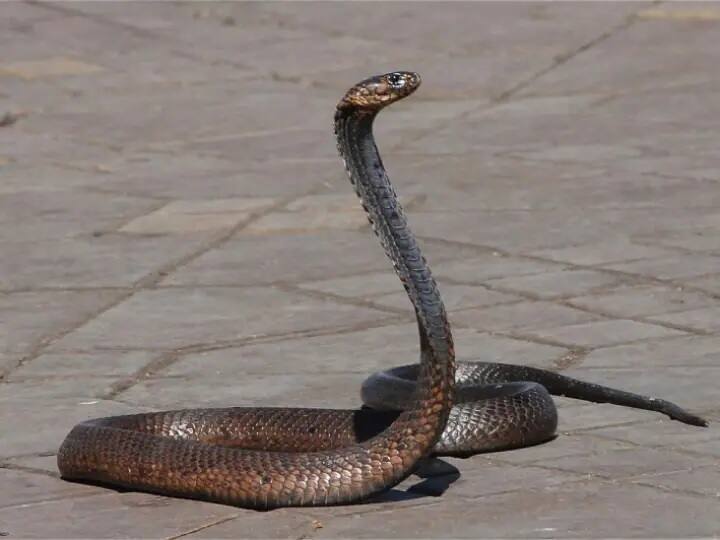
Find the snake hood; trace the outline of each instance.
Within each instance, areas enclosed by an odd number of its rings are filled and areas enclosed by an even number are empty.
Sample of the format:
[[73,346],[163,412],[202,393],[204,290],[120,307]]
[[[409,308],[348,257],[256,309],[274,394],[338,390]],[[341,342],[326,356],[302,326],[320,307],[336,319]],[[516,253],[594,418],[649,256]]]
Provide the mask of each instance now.
[[372,77],[364,80],[355,85],[347,91],[345,95],[340,101],[337,107],[339,111],[350,109],[370,109],[376,112],[382,108],[413,93],[421,85],[421,78],[416,72],[397,71]]

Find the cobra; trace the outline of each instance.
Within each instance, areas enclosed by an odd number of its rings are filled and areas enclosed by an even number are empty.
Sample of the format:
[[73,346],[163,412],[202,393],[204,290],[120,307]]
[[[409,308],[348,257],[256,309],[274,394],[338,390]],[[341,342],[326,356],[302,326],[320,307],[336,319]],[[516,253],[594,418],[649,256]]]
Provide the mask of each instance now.
[[452,335],[444,306],[436,284],[387,175],[373,137],[372,124],[381,109],[413,93],[420,86],[420,76],[411,72],[395,72],[366,79],[351,88],[339,102],[335,114],[335,132],[339,149],[351,181],[374,230],[415,308],[420,344],[420,363],[377,373],[364,383],[362,391],[367,406],[357,410],[274,408],[240,408],[190,409],[110,417],[84,421],[73,428],[58,450],[58,466],[63,478],[113,485],[172,496],[194,498],[259,509],[292,506],[332,505],[358,502],[398,484],[415,470],[421,459],[429,455],[464,455],[537,443],[554,437],[558,416],[549,392],[592,401],[613,403],[662,412],[677,420],[696,425],[706,425],[705,421],[668,402],[595,385],[534,368],[504,364],[458,363],[457,374]]

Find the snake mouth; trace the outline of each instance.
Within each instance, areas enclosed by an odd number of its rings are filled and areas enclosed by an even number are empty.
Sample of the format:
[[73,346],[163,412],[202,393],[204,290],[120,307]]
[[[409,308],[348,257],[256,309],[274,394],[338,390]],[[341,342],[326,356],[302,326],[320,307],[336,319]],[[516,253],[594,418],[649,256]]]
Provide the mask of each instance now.
[[342,109],[354,108],[376,111],[413,93],[421,85],[421,79],[418,73],[406,71],[396,71],[381,75],[373,76],[358,83],[351,88],[339,102],[337,108]]

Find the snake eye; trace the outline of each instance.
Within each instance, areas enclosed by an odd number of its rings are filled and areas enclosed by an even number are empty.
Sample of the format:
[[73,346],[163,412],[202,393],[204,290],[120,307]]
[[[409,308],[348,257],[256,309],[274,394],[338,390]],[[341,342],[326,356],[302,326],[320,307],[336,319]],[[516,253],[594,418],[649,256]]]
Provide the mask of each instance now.
[[402,88],[405,84],[405,79],[400,74],[396,73],[392,73],[387,76],[387,82],[395,88]]

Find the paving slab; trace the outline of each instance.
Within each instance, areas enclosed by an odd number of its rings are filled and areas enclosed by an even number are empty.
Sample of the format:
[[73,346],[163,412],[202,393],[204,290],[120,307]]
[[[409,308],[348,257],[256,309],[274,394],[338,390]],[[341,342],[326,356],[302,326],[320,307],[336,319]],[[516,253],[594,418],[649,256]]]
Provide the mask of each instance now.
[[[708,3],[389,3],[379,9],[371,3],[60,3],[15,1],[0,7],[0,119],[10,112],[17,120],[0,125],[0,525],[0,536],[24,538],[341,538],[345,537],[568,538],[677,538],[718,536],[717,461],[720,457],[720,404],[717,393],[720,329],[716,323],[720,284],[720,161],[717,152],[719,77],[710,67],[719,64],[720,10]],[[331,126],[334,105],[349,85],[372,74],[397,69],[417,69],[425,82],[416,95],[377,118],[378,145],[450,312],[458,358],[534,365],[676,401],[710,420],[709,428],[689,427],[655,413],[559,398],[559,437],[536,447],[445,461],[460,473],[426,479],[412,476],[387,493],[358,505],[263,512],[64,482],[58,478],[55,453],[67,431],[81,419],[167,408],[240,405],[357,407],[361,382],[370,372],[417,360],[417,330],[408,301],[368,226],[337,155]]]
[[717,306],[720,302],[709,295],[686,289],[680,286],[649,285],[623,286],[605,292],[601,292],[585,296],[575,297],[568,301],[572,305],[605,313],[618,317],[642,317],[687,311],[693,308],[701,308]]
[[3,233],[0,240],[4,242],[33,241],[43,240],[56,241],[83,234],[87,235],[98,230],[112,230],[126,221],[151,210],[157,204],[152,201],[120,196],[110,200],[106,195],[73,190],[29,191],[5,194],[0,197],[1,224]]
[[[91,497],[67,498],[63,500],[24,505],[14,508],[0,509],[0,518],[5,532],[10,536],[25,538],[76,538],[80,537],[109,538],[123,537],[168,538],[235,515],[236,511],[225,506],[192,501],[174,500],[138,493],[112,494]],[[43,520],[33,519],[39,509],[48,518]]]
[[76,423],[91,418],[137,412],[142,412],[142,407],[132,406],[117,402],[99,399],[89,396],[80,389],[75,396],[58,398],[50,396],[46,399],[39,399],[37,388],[33,393],[24,388],[11,384],[2,384],[1,391],[0,427],[4,436],[0,442],[0,457],[31,456],[56,453],[65,436]]
[[699,254],[692,259],[692,264],[688,264],[687,257],[680,255],[649,261],[639,261],[619,264],[607,265],[607,268],[624,272],[649,276],[654,278],[666,280],[697,277],[709,274],[716,274],[720,263],[720,257],[716,257]]
[[387,314],[366,308],[338,303],[328,300],[303,297],[273,288],[242,288],[212,287],[191,289],[167,288],[144,291],[132,297],[55,343],[55,350],[79,348],[85,349],[121,347],[155,349],[170,349],[193,345],[256,338],[260,336],[289,334],[373,322],[383,318],[387,318]]
[[719,373],[716,367],[688,367],[678,368],[650,368],[646,370],[638,368],[629,368],[605,369],[601,368],[583,371],[582,374],[574,370],[567,371],[569,375],[573,375],[614,387],[628,389],[640,394],[664,398],[697,410],[704,410],[712,400],[712,391],[699,384],[706,377],[716,377]]
[[203,248],[215,231],[195,232],[180,237],[172,235],[136,235],[116,234],[98,229],[96,233],[74,238],[67,238],[60,240],[38,240],[30,247],[28,243],[15,241],[0,243],[5,256],[0,261],[0,285],[3,289],[19,291],[42,288],[102,288],[131,287],[144,278]]
[[658,258],[669,255],[668,251],[659,247],[635,244],[629,239],[622,236],[594,243],[547,250],[541,250],[532,254],[542,257],[558,261],[568,262],[579,265],[594,265],[638,259],[649,259]]
[[627,320],[616,319],[570,325],[531,331],[530,333],[541,338],[551,339],[569,346],[584,347],[599,347],[639,341],[647,339],[677,336],[683,335],[684,332],[670,328]]
[[527,334],[537,329],[585,323],[591,321],[604,321],[602,316],[545,301],[525,301],[517,303],[496,306],[491,309],[478,308],[459,311],[453,314],[453,320],[460,324],[480,330],[495,331],[515,331]]
[[3,490],[0,494],[0,508],[21,506],[27,504],[55,499],[62,499],[77,496],[86,496],[103,493],[101,489],[77,484],[70,484],[59,479],[44,475],[9,469],[0,469],[0,478],[2,478]]
[[582,364],[577,368],[622,368],[635,367],[639,368],[684,367],[696,366],[701,367],[711,367],[717,364],[720,354],[720,339],[716,336],[688,336],[664,339],[655,341],[651,340],[632,344],[612,346],[594,350],[584,357]]
[[649,319],[695,329],[700,331],[711,332],[720,329],[720,321],[717,320],[720,313],[720,307],[716,306],[701,308],[693,310],[683,311],[668,314],[656,315]]
[[[433,538],[442,535],[455,537],[474,538],[480,535],[489,537],[538,538],[575,538],[579,537],[600,538],[616,535],[620,530],[624,536],[634,537],[711,536],[718,533],[718,526],[704,519],[706,512],[713,512],[717,502],[679,494],[675,498],[674,512],[658,514],[656,506],[664,499],[664,494],[639,486],[633,488],[609,485],[583,485],[572,484],[542,489],[522,491],[445,504],[427,505],[419,512],[413,508],[368,514],[359,514],[335,519],[316,532],[316,537],[322,538],[353,537],[366,538],[382,536],[390,521],[403,530],[402,537]],[[446,519],[449,513],[454,519]]]
[[[393,272],[369,229],[361,231],[348,231],[321,228],[311,231],[300,230],[291,232],[282,229],[276,234],[257,234],[252,231],[241,233],[220,247],[207,252],[162,280],[161,285],[195,286],[200,285],[258,285],[278,282],[291,283],[335,278],[382,269],[390,276]],[[422,243],[424,250],[432,260],[454,259],[477,253],[471,246],[463,249],[430,240]],[[327,215],[323,209],[323,217],[317,219],[324,219]]]
[[488,281],[488,285],[499,290],[515,291],[531,295],[539,299],[547,299],[574,296],[588,292],[598,292],[603,289],[607,289],[618,282],[619,278],[615,275],[605,274],[590,270],[567,270],[528,276],[501,278]]
[[117,291],[28,291],[0,295],[0,326],[3,330],[0,340],[0,350],[9,353],[30,353],[35,345],[39,344],[43,339],[54,335],[58,336],[80,324],[105,307],[111,305],[118,296]]

